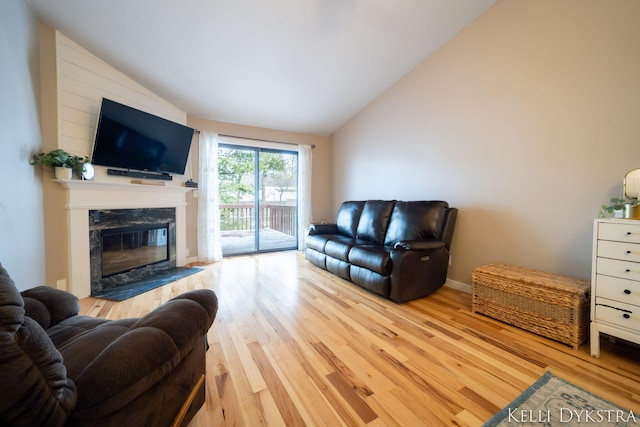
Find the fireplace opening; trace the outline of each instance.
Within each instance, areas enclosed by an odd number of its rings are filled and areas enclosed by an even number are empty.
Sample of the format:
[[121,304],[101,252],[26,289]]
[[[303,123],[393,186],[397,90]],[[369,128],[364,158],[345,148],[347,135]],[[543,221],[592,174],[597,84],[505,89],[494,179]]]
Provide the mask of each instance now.
[[102,245],[102,277],[105,278],[141,267],[163,262],[169,260],[169,247],[168,243],[169,224],[161,225],[139,226],[105,230],[101,231]]
[[176,269],[176,208],[141,208],[129,209],[89,210],[89,230],[91,294],[96,295],[125,286],[129,286],[167,272]]

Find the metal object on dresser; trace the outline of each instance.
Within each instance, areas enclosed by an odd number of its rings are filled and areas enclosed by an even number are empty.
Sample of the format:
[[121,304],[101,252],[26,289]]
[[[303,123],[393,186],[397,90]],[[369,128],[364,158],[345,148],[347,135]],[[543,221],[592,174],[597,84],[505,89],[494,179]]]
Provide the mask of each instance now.
[[624,219],[597,219],[594,224],[594,235],[592,277],[591,323],[590,334],[591,355],[598,358],[600,354],[600,332],[619,338],[640,344],[640,221]]

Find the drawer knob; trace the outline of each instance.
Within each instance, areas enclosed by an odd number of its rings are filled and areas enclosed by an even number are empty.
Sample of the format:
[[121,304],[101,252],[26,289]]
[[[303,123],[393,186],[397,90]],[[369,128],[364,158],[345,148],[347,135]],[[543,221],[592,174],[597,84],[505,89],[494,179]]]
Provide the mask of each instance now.
[[631,251],[629,250],[626,251],[627,254],[631,254]]
[[631,294],[631,291],[627,289],[626,289],[622,292],[625,292],[623,293],[627,295]]
[[630,315],[626,313],[624,315],[623,313],[623,318],[628,319],[630,318]]
[[631,271],[630,269],[625,269],[625,273],[626,271],[627,273]]
[[629,231],[625,233],[627,234],[625,235],[629,235],[633,234]]

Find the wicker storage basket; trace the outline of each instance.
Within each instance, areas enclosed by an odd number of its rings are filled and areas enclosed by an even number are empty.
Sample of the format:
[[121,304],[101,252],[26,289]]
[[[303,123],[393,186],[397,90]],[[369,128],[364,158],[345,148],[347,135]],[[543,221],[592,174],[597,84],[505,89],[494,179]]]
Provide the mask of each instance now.
[[472,272],[472,312],[483,314],[548,338],[570,345],[576,350],[586,338],[588,333],[590,302],[590,282],[569,277],[499,263],[495,263],[475,268]]

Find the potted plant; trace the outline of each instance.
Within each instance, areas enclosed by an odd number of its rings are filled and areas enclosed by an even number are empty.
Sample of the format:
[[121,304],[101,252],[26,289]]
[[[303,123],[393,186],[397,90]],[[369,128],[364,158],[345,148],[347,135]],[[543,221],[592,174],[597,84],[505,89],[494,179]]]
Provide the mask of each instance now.
[[73,170],[80,175],[82,174],[84,164],[89,161],[88,157],[82,157],[71,154],[61,149],[56,149],[46,153],[41,153],[33,156],[30,162],[31,165],[45,165],[54,167],[57,180],[58,179],[71,179]]
[[624,196],[625,197],[620,197],[612,198],[609,205],[602,205],[599,215],[600,218],[604,218],[607,213],[613,215],[617,218],[625,218],[640,219],[640,206],[640,200],[636,198]]

